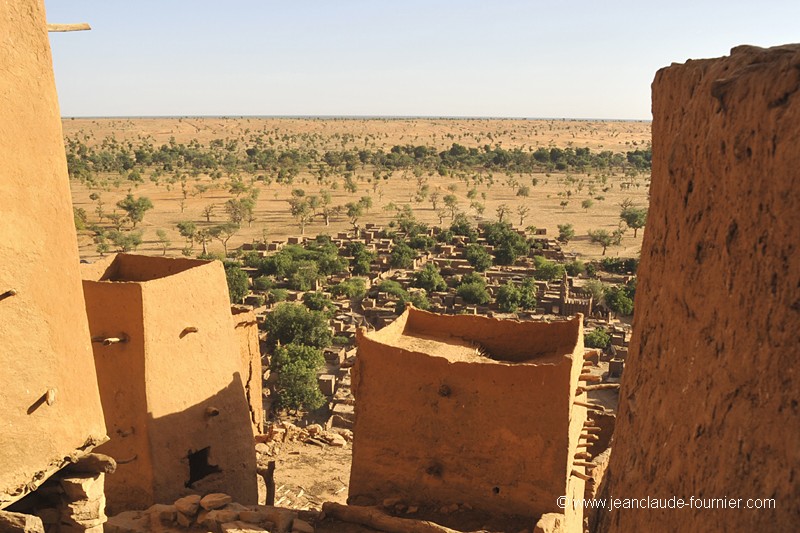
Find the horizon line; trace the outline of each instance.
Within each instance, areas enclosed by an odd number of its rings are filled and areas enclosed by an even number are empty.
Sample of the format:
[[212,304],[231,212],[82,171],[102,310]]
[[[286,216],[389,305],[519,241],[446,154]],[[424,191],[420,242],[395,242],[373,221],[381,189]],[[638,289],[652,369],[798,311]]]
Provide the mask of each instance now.
[[254,118],[267,119],[303,119],[322,120],[327,119],[350,120],[400,120],[417,119],[458,120],[520,120],[583,121],[622,122],[652,122],[652,119],[617,118],[534,117],[514,116],[494,116],[488,115],[484,116],[456,115],[337,115],[333,114],[317,115],[220,115],[210,114],[208,115],[63,115],[60,119],[160,119],[203,118],[236,119]]

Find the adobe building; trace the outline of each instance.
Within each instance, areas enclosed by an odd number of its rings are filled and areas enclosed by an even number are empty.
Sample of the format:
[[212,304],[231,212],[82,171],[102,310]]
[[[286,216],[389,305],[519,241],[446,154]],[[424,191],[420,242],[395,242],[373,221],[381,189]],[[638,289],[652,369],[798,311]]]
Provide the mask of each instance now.
[[242,504],[257,503],[256,464],[252,426],[247,403],[239,339],[234,331],[223,266],[218,262],[121,254],[82,267],[84,292],[103,409],[111,440],[98,449],[118,460],[117,472],[108,478],[106,490],[110,515],[123,510],[146,508],[153,503],[169,503],[188,493],[225,492]]
[[36,489],[62,467],[81,458],[107,439],[84,305],[78,266],[79,262],[59,110],[43,4],[38,0],[0,2],[0,115],[0,197],[3,201],[0,233],[0,376],[0,510],[5,508]]
[[[800,363],[798,359],[800,251],[800,44],[765,49],[748,46],[735,47],[728,57],[675,64],[658,72],[653,83],[653,167],[650,208],[639,269],[633,335],[622,381],[618,419],[603,494],[618,497],[686,498],[739,500],[737,508],[623,509],[603,513],[599,531],[648,531],[668,526],[675,531],[796,531],[800,522]],[[774,508],[746,509],[747,499],[774,498]]]
[[[543,323],[500,320],[475,315],[438,315],[409,307],[396,321],[379,331],[358,330],[358,356],[353,371],[352,389],[356,398],[353,455],[348,502],[353,503],[378,503],[393,497],[409,504],[439,505],[466,504],[489,515],[527,517],[532,525],[543,514],[565,512],[557,506],[557,498],[566,494],[583,495],[585,471],[573,464],[587,417],[586,409],[577,404],[584,350],[581,315],[564,322]],[[580,510],[566,515],[566,524],[581,529],[582,517]]]

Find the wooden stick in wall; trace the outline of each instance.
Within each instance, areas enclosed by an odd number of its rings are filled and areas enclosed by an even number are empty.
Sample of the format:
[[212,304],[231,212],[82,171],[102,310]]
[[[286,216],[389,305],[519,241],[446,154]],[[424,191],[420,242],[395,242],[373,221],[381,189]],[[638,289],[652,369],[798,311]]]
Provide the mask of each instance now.
[[86,23],[64,24],[51,23],[47,23],[47,28],[48,32],[61,32],[84,31],[91,30],[90,24]]

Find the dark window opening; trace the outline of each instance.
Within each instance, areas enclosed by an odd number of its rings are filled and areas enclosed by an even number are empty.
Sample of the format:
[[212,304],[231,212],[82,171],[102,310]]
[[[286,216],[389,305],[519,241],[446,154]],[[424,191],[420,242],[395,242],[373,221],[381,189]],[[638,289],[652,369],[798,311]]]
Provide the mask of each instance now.
[[190,451],[188,455],[189,467],[189,479],[185,484],[186,488],[191,488],[194,483],[212,474],[222,472],[218,466],[210,464],[209,460],[210,454],[210,447],[206,447],[195,452]]

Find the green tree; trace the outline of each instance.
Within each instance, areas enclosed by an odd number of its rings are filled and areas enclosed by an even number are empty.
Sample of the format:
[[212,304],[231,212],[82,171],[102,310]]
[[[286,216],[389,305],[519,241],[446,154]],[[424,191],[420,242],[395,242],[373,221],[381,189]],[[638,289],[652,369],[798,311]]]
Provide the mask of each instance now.
[[522,309],[526,310],[535,309],[537,305],[537,292],[538,292],[535,278],[530,277],[524,280],[519,288],[520,292],[520,300],[519,304]]
[[313,292],[307,292],[303,294],[303,304],[309,309],[313,311],[318,311],[323,313],[327,316],[332,316],[336,310],[336,307],[329,297],[320,292],[315,291]]
[[429,194],[428,198],[432,205],[433,210],[437,212],[437,208],[438,202],[440,198],[440,194],[438,191],[434,191]]
[[416,273],[414,277],[414,286],[420,288],[424,288],[428,293],[447,290],[447,285],[436,266],[432,263],[427,263],[424,268]]
[[541,256],[536,256],[534,260],[536,268],[534,275],[535,279],[542,281],[554,281],[563,278],[565,271],[564,265],[548,260]]
[[346,210],[346,214],[349,219],[351,224],[355,231],[358,227],[358,220],[364,213],[364,206],[359,202],[350,202],[345,205]]
[[294,197],[289,200],[291,215],[296,219],[301,231],[301,235],[305,235],[305,227],[310,222],[313,217],[313,214],[306,198],[302,197]]
[[162,248],[162,255],[166,255],[167,250],[171,244],[171,242],[168,237],[166,231],[163,229],[158,229],[156,232],[159,244]]
[[182,221],[178,222],[176,226],[178,230],[180,235],[186,239],[188,244],[193,247],[197,234],[197,228],[194,222],[190,221]]
[[121,209],[126,212],[134,227],[143,220],[145,213],[149,210],[153,208],[153,204],[149,198],[143,196],[138,198],[129,193],[123,200],[118,201],[116,205]]
[[634,313],[634,302],[627,292],[624,287],[613,286],[606,289],[604,296],[606,306],[614,312],[622,316],[628,316]]
[[606,230],[602,229],[596,230],[590,230],[588,233],[591,243],[598,244],[602,246],[602,255],[605,255],[606,251],[608,247],[614,244],[614,236]]
[[476,273],[471,273],[463,276],[456,290],[457,295],[463,298],[464,301],[468,303],[483,305],[488,303],[492,300],[486,286],[486,282],[484,277]]
[[217,205],[212,203],[205,206],[202,211],[203,215],[210,224],[210,219]]
[[577,259],[565,264],[564,267],[568,275],[574,277],[584,273],[585,271],[585,264]]
[[510,214],[511,210],[507,204],[502,204],[496,208],[496,212],[498,223],[502,224],[506,216]]
[[599,327],[584,335],[584,346],[588,348],[597,348],[604,349],[608,347],[611,341],[611,338],[604,328]]
[[520,256],[525,255],[529,252],[530,247],[525,238],[513,229],[510,224],[506,223],[497,222],[484,226],[484,233],[489,244],[495,247],[494,251],[495,263],[501,265],[512,265]]
[[378,290],[399,298],[408,298],[408,292],[403,288],[401,284],[394,280],[382,280],[378,286]]
[[354,277],[341,282],[338,284],[330,288],[330,292],[335,296],[344,296],[353,299],[360,299],[365,297],[367,292],[365,279]]
[[599,280],[593,279],[585,283],[583,287],[584,291],[592,295],[593,301],[593,305],[598,305],[604,302],[604,296],[606,289],[606,285]]
[[566,244],[575,237],[575,233],[574,228],[572,224],[559,224],[558,226],[559,234],[557,238],[558,241]]
[[254,289],[261,291],[266,291],[272,289],[275,285],[275,280],[269,276],[263,276],[263,275],[254,279]]
[[644,227],[646,222],[648,211],[646,208],[638,208],[631,206],[623,207],[619,217],[626,223],[628,227],[634,229],[634,238],[638,237],[637,236],[638,229]]
[[450,212],[450,216],[454,221],[458,208],[458,200],[456,196],[452,194],[448,194],[443,199],[445,206]]
[[411,303],[416,309],[426,310],[430,309],[431,305],[426,295],[425,291],[413,291],[405,297],[400,299],[395,307],[395,313],[399,315],[403,313],[408,303]]
[[317,311],[311,311],[302,304],[285,302],[277,305],[273,311],[265,316],[265,328],[267,332],[267,345],[270,350],[274,350],[278,343],[282,345],[293,343],[302,344],[318,348],[324,348],[330,345],[332,340],[332,334],[324,314]]
[[314,289],[317,281],[322,278],[317,263],[309,260],[302,260],[294,263],[293,267],[293,271],[289,274],[288,279],[289,286],[294,290],[301,291],[308,291]]
[[272,369],[278,373],[277,386],[278,407],[297,411],[301,409],[314,410],[324,405],[324,398],[320,391],[316,377],[317,370],[324,366],[324,359],[320,350],[313,347],[294,343],[291,343],[277,348],[272,357]]
[[529,206],[519,205],[516,210],[516,212],[519,217],[519,226],[523,228],[525,218],[526,218],[530,211]]
[[483,305],[489,303],[491,299],[490,295],[487,290],[485,285],[477,283],[463,283],[457,289],[457,295],[461,297],[465,302],[475,304]]
[[223,245],[225,255],[227,258],[228,252],[227,245],[229,241],[239,230],[239,226],[234,223],[230,222],[207,229],[210,235],[210,236],[220,241]]
[[73,208],[74,219],[74,223],[76,230],[80,231],[86,229],[88,218],[85,209],[81,208]]
[[504,312],[511,313],[516,312],[520,306],[520,302],[522,297],[521,292],[514,283],[508,282],[498,289],[495,300],[498,305],[500,310]]
[[465,253],[465,257],[470,264],[479,272],[483,272],[489,269],[492,265],[492,257],[483,245],[475,244],[469,244],[466,248]]
[[249,279],[245,271],[240,268],[238,264],[234,263],[225,264],[225,273],[229,292],[229,296],[231,303],[241,303],[242,299],[249,293]]
[[404,242],[399,242],[394,245],[390,254],[390,265],[394,268],[408,269],[412,267],[414,259],[416,256],[416,252]]
[[118,251],[123,252],[128,252],[134,250],[142,244],[142,231],[135,231],[125,232],[117,230],[112,230],[108,235],[109,240],[116,246]]

